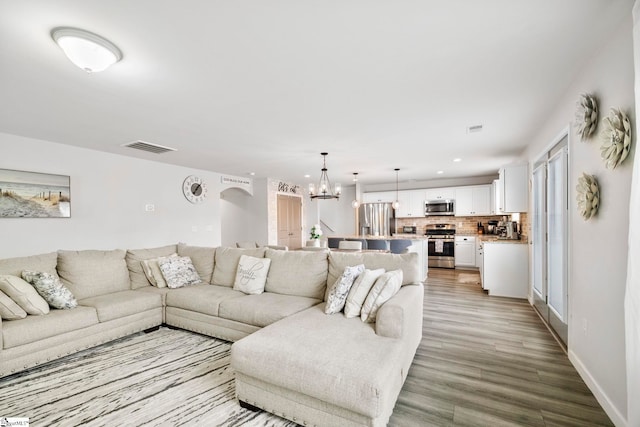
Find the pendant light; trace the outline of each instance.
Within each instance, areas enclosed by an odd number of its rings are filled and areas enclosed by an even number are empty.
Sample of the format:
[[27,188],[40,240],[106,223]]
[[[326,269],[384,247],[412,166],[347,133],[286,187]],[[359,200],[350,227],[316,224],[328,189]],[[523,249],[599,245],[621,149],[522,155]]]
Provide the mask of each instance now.
[[354,175],[353,182],[355,183],[356,187],[355,191],[355,195],[354,199],[351,204],[352,206],[352,208],[356,209],[359,208],[360,204],[360,203],[357,197],[357,187],[358,177],[357,179],[358,173],[356,172],[352,174]]
[[393,203],[392,206],[395,210],[399,209],[400,205],[399,200],[398,178],[399,168],[395,168],[396,176],[396,199]]
[[53,39],[60,47],[72,63],[81,69],[89,73],[104,71],[107,68],[122,59],[122,52],[112,43],[102,37],[87,31],[75,28],[67,28],[63,27],[52,30],[51,35]]
[[311,199],[334,199],[338,200],[341,193],[341,185],[337,182],[332,189],[330,181],[327,174],[326,161],[327,152],[322,152],[321,154],[323,157],[323,167],[321,170],[321,175],[317,190],[312,182],[309,185],[309,195]]

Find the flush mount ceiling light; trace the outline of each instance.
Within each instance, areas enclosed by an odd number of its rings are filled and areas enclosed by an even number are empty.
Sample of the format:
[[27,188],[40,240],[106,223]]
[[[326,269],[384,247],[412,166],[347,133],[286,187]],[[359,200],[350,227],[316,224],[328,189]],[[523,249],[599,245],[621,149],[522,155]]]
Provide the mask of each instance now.
[[53,29],[51,33],[52,38],[61,48],[72,63],[88,73],[98,72],[103,71],[110,66],[122,59],[122,52],[111,42],[93,33],[84,30],[73,28],[62,27]]
[[334,199],[338,200],[341,193],[341,185],[337,182],[333,190],[327,174],[326,161],[326,157],[328,153],[324,152],[320,154],[323,156],[323,167],[321,170],[321,175],[317,190],[313,183],[309,183],[309,194],[311,199]]

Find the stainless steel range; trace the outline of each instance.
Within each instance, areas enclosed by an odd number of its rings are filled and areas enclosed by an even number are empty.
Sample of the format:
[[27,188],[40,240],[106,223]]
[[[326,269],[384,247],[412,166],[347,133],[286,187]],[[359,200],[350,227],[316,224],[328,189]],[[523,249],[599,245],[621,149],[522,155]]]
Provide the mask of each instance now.
[[433,224],[428,226],[425,233],[428,239],[428,266],[438,268],[455,268],[455,224]]

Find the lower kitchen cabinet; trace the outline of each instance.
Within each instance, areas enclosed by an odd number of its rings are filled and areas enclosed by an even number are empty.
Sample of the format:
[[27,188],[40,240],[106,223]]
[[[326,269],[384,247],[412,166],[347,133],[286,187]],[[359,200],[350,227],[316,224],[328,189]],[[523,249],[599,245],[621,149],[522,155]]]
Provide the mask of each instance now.
[[455,267],[476,267],[476,246],[475,242],[476,238],[472,236],[455,236]]
[[483,288],[489,292],[489,295],[519,298],[528,298],[528,280],[529,276],[528,263],[528,244],[505,242],[493,242],[485,241],[483,244],[483,257],[482,280]]

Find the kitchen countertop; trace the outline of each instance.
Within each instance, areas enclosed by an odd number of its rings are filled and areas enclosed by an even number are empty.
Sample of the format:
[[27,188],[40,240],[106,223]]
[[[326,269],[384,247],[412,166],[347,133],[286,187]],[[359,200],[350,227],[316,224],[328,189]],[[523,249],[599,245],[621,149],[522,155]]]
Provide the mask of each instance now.
[[[358,236],[354,235],[332,236],[331,237],[354,239],[385,240],[403,239],[416,240],[428,240],[427,236],[423,234],[409,234],[397,233],[390,236]],[[521,239],[509,239],[501,238],[497,235],[477,234],[465,233],[467,234],[456,234],[459,236],[468,236],[475,237],[484,242],[499,243],[527,244],[529,242],[525,236]]]

